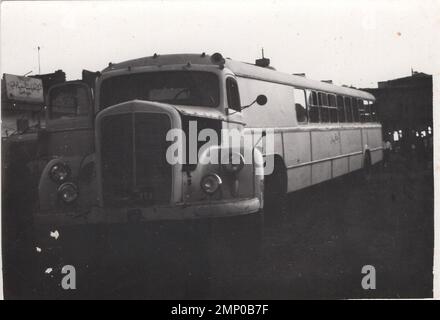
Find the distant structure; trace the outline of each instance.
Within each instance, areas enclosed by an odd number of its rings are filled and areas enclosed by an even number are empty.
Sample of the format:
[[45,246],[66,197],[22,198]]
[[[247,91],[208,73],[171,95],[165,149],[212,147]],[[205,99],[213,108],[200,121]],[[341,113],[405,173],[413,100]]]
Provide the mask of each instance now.
[[427,74],[420,72],[413,71],[410,76],[384,81],[378,83],[378,88],[369,88],[361,89],[372,93],[376,98],[378,117],[382,124],[384,136],[399,144],[403,148],[408,148],[413,142],[419,138],[430,138],[433,134],[433,92],[432,75]]
[[[40,79],[43,90],[43,96],[41,100],[37,102],[37,101],[22,99],[7,95],[5,75],[4,74],[1,80],[1,99],[2,121],[2,137],[17,130],[17,120],[22,119],[28,119],[30,126],[39,123],[44,105],[44,99],[50,87],[55,84],[61,83],[66,81],[66,74],[61,69],[54,72],[47,74],[42,74],[25,77],[16,76],[19,78],[24,79]],[[26,90],[25,88],[21,88],[21,90]]]
[[58,70],[53,73],[46,74],[42,74],[31,76],[30,77],[41,79],[43,83],[43,89],[45,93],[47,93],[49,88],[52,86],[66,81],[66,75],[64,71],[62,70]]

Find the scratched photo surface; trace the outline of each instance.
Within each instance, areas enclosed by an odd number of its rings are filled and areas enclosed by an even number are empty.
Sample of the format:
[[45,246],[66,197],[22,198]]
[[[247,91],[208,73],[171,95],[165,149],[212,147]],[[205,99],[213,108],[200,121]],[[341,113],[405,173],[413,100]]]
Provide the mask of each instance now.
[[[440,1],[297,1],[41,1],[25,2],[5,1],[1,2],[1,177],[2,286],[4,299],[338,299],[361,298],[433,298],[434,230],[434,142],[433,103],[438,97],[440,7]],[[177,303],[169,312],[173,315],[244,314],[267,312],[263,306],[235,310],[226,306],[217,310]]]

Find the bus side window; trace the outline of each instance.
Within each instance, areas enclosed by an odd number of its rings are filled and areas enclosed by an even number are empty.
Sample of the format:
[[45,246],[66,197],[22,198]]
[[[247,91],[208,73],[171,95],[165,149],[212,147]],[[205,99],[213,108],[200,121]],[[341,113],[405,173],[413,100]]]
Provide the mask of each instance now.
[[377,104],[376,102],[368,101],[368,103],[370,107],[371,116],[370,117],[372,122],[377,122],[378,120],[377,108]]
[[360,105],[359,109],[360,119],[361,122],[370,122],[371,120],[371,113],[369,105],[367,100],[358,100],[359,105]]
[[349,122],[353,122],[353,117],[351,103],[351,99],[349,97],[345,97],[344,99],[345,101],[346,117],[346,121]]
[[305,95],[305,91],[302,89],[298,89],[294,88],[294,93],[295,107],[297,122],[300,123],[307,123],[307,111]]
[[232,109],[236,111],[241,112],[240,96],[239,97],[238,85],[235,79],[234,79],[230,77],[226,79],[226,84],[227,96],[228,108]]
[[358,100],[358,105],[359,117],[359,121],[362,123],[366,122],[366,118],[367,106],[365,105],[363,100]]
[[344,101],[342,96],[338,95],[337,97],[337,101],[338,115],[339,122],[344,123],[342,122],[346,122],[346,119],[344,105]]
[[355,98],[352,98],[352,103],[353,117],[353,121],[355,122],[359,122],[359,111],[357,101]]
[[339,122],[338,121],[338,110],[336,106],[336,99],[335,95],[329,94],[329,100],[330,110],[329,108],[330,114],[330,122],[335,123]]
[[323,93],[320,92],[318,95],[318,101],[320,108],[321,122],[329,122],[328,105],[328,99],[327,94]]
[[89,88],[83,85],[75,84],[67,84],[58,86],[53,88],[49,91],[48,108],[50,119],[67,118],[86,117],[90,115],[91,111],[90,93]]
[[315,123],[319,122],[319,110],[317,94],[315,91],[311,91],[311,93],[309,97],[309,121]]

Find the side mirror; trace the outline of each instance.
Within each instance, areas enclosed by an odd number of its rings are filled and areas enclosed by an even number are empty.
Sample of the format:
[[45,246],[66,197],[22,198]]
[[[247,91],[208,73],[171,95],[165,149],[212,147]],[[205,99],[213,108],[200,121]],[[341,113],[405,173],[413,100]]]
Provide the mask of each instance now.
[[256,99],[257,104],[261,106],[265,105],[266,104],[268,99],[267,98],[265,95],[258,95]]
[[243,110],[250,107],[256,103],[261,106],[265,105],[266,104],[268,100],[266,96],[261,94],[262,95],[258,95],[256,99],[250,104],[241,108],[241,110]]

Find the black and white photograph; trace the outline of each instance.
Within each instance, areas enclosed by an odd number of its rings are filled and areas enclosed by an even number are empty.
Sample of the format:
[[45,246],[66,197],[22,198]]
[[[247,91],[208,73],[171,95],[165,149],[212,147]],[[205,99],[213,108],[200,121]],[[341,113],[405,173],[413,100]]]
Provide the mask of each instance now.
[[440,100],[440,1],[436,0],[236,1],[167,0],[135,1],[1,1],[1,251],[0,298],[9,300],[168,300],[171,304],[161,311],[169,319],[239,316],[265,317],[276,311],[270,300],[431,299],[440,298],[440,218],[433,208],[439,197],[436,179],[440,166],[437,140]]

